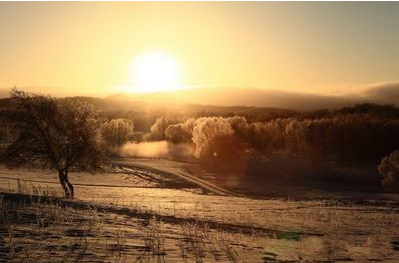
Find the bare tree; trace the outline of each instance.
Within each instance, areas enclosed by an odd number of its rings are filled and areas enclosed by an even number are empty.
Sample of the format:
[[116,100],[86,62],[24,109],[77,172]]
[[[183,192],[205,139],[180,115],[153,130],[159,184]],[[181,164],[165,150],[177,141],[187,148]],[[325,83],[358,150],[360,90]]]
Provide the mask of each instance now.
[[39,95],[35,96],[14,89],[11,93],[11,99],[15,101],[17,105],[16,111],[10,119],[15,129],[18,133],[17,139],[9,145],[6,151],[6,161],[9,167],[19,167],[27,165],[44,167],[57,170],[59,175],[59,180],[67,198],[74,198],[74,188],[68,178],[68,172],[72,169],[93,172],[100,167],[104,159],[101,149],[98,142],[98,137],[100,126],[100,120],[97,113],[91,105],[85,103],[78,99],[74,98],[57,99],[52,97]]

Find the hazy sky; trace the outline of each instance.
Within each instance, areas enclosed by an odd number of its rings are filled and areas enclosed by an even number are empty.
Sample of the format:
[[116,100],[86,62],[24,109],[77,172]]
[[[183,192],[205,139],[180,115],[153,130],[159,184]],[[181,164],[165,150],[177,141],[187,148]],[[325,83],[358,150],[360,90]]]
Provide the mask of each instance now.
[[161,50],[174,57],[181,65],[183,72],[182,82],[186,85],[261,88],[271,88],[310,92],[340,92],[348,88],[374,83],[399,80],[399,2],[332,2],[328,3],[320,2],[202,2],[158,3],[154,2],[140,3],[125,2],[117,3],[92,2],[80,3],[54,3],[36,2],[14,3],[0,2],[0,87],[46,86],[48,90],[67,88],[71,91],[103,92],[112,93],[115,87],[128,85],[131,77],[129,66],[134,58],[153,50]]

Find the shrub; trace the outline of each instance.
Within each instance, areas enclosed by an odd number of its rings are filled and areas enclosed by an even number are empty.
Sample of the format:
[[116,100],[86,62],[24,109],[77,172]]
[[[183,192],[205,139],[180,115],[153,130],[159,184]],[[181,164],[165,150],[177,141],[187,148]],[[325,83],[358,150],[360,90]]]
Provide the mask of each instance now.
[[387,188],[390,189],[395,190],[399,190],[399,150],[396,150],[389,155],[382,158],[381,162],[378,166],[378,170],[379,172],[382,176],[382,185]]

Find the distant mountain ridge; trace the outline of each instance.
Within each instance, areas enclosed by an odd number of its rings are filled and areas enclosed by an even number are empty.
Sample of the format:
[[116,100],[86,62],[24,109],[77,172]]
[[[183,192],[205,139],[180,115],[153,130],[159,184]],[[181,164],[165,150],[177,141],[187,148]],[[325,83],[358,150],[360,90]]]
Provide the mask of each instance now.
[[[298,110],[310,110],[324,108],[337,108],[362,103],[392,104],[399,107],[399,82],[390,82],[372,85],[360,92],[339,96],[312,94],[269,89],[267,90],[258,89],[232,88],[196,88],[172,91],[168,92],[148,93],[117,93],[103,98],[99,98],[84,96],[94,104],[101,104],[108,109],[114,108],[123,109],[128,109],[136,106],[145,107],[163,106],[166,107],[174,107],[178,105],[229,106],[264,107]],[[0,97],[7,97],[10,89],[0,89]]]

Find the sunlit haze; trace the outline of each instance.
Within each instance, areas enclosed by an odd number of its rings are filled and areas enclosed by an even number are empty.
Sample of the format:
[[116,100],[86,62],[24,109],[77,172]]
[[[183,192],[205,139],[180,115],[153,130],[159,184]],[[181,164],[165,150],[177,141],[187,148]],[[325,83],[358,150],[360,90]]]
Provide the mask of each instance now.
[[[1,37],[0,88],[17,86],[22,88],[41,87],[49,92],[111,94],[122,91],[145,91],[163,91],[181,87],[226,87],[272,89],[282,89],[290,91],[332,94],[355,90],[360,86],[376,83],[397,81],[399,77],[399,35],[397,31],[399,24],[399,4],[394,2],[376,3],[372,2],[354,3],[333,2],[319,3],[251,2],[209,3],[191,2],[179,3],[153,2],[71,3],[12,3],[2,2],[0,6],[0,31]],[[137,69],[132,69],[135,60],[144,60],[136,63]],[[150,55],[157,51],[164,55]]]
[[160,51],[154,51],[152,52],[143,54],[135,58],[130,66],[131,74],[131,82],[132,86],[129,90],[136,92],[162,92],[180,89],[182,88],[181,83],[182,72],[181,67],[173,57]]

